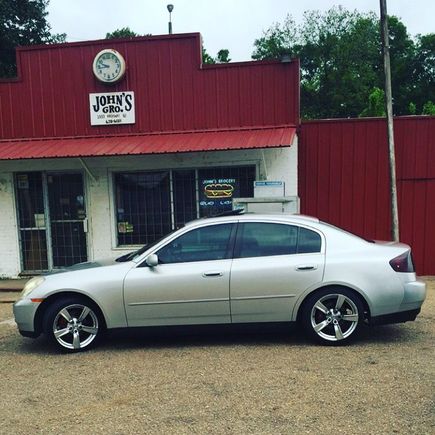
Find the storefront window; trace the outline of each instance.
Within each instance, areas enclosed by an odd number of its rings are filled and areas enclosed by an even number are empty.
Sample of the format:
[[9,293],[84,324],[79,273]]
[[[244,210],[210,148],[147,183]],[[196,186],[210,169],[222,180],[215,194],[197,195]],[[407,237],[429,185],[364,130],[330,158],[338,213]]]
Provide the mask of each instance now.
[[117,223],[118,245],[127,245],[148,244],[167,233],[172,229],[171,218],[170,195],[170,180],[169,171],[158,172],[124,173],[115,175],[116,196],[117,204]]
[[116,212],[118,245],[142,245],[151,243],[171,231],[200,216],[208,216],[232,209],[232,197],[253,197],[253,182],[255,178],[255,166],[245,166],[243,167],[223,167],[194,170],[171,170],[155,172],[140,172],[118,173],[114,175],[116,199]]
[[245,167],[221,167],[202,169],[198,170],[199,200],[199,214],[201,217],[215,215],[232,209],[232,198],[245,197],[253,197],[253,183],[255,179],[255,166],[247,166]]
[[175,228],[178,228],[197,217],[196,185],[195,174],[195,170],[174,170],[172,173],[174,200],[174,212]]

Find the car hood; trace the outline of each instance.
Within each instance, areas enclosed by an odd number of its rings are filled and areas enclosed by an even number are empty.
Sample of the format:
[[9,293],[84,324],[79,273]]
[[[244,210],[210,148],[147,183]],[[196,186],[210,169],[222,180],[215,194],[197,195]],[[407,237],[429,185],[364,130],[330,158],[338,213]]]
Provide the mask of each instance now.
[[47,274],[50,275],[62,273],[75,271],[87,269],[97,268],[105,266],[115,265],[120,263],[116,262],[116,260],[112,258],[103,258],[105,259],[100,259],[90,262],[77,263],[71,266],[60,269],[57,269]]

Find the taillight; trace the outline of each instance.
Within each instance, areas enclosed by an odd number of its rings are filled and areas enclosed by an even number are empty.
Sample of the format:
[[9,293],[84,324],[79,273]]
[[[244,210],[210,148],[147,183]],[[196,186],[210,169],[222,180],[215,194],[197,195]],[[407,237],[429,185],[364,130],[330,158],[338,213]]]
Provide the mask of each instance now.
[[411,273],[415,272],[410,250],[392,259],[389,263],[395,272]]

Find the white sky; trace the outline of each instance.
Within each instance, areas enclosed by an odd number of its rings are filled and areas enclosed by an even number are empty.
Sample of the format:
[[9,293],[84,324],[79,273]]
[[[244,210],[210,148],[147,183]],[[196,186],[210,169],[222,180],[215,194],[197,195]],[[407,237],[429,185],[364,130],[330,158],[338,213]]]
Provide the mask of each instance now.
[[[104,38],[107,33],[126,26],[140,34],[150,33],[154,35],[167,33],[169,15],[165,5],[171,2],[174,6],[172,17],[173,33],[201,32],[207,51],[214,56],[220,48],[230,49],[230,56],[233,61],[249,60],[253,50],[253,43],[273,22],[281,22],[289,12],[297,22],[301,24],[303,12],[307,10],[326,10],[335,5],[341,5],[350,10],[373,11],[379,15],[379,0],[219,0],[51,0],[48,9],[48,20],[54,33],[67,33],[67,40],[71,42]],[[435,0],[387,0],[389,14],[400,17],[411,35],[435,33]]]

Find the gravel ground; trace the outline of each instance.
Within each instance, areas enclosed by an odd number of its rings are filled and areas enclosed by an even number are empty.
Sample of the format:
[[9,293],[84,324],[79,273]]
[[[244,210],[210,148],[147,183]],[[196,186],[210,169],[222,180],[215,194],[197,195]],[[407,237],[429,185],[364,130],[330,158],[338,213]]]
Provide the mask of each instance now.
[[64,355],[55,353],[43,339],[34,340],[22,338],[13,326],[3,321],[11,317],[11,304],[0,304],[0,373],[1,379],[0,434],[57,433],[101,433],[118,434],[151,433],[309,433],[329,432],[354,434],[369,433],[435,434],[435,278],[428,278],[428,297],[416,322],[366,329],[360,339],[352,346],[340,348],[317,347],[298,335],[283,332],[242,334],[216,331],[212,334],[184,335],[137,333],[115,333],[94,351],[82,354]]

